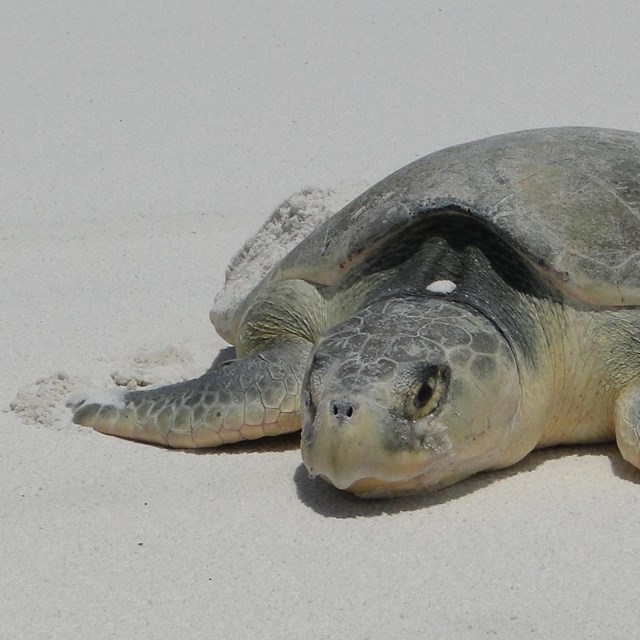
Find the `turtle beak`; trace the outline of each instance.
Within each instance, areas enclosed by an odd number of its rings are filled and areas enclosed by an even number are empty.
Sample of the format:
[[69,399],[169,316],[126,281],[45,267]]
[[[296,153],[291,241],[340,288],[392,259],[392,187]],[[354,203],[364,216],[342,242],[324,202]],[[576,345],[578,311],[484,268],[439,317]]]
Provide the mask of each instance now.
[[[358,493],[364,493],[359,489],[364,479],[366,487],[383,487],[390,483],[404,483],[419,475],[423,471],[424,459],[419,450],[391,450],[383,433],[388,432],[389,412],[383,407],[375,404],[368,398],[350,398],[327,398],[318,405],[315,415],[309,414],[305,416],[301,446],[303,461],[312,476],[320,476],[338,488]],[[389,495],[398,491],[385,489],[380,491],[375,491],[376,495]]]

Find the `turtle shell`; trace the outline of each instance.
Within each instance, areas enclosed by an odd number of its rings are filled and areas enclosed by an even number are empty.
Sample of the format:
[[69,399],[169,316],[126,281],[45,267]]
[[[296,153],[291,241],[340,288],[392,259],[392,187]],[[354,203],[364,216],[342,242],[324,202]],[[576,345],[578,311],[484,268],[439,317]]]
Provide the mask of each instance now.
[[573,127],[531,130],[500,135],[448,148],[415,161],[375,185],[317,228],[272,269],[266,281],[297,278],[324,285],[336,283],[350,269],[371,254],[389,234],[415,222],[448,211],[462,212],[494,230],[503,240],[534,263],[564,295],[594,306],[640,306],[640,134],[612,129]]

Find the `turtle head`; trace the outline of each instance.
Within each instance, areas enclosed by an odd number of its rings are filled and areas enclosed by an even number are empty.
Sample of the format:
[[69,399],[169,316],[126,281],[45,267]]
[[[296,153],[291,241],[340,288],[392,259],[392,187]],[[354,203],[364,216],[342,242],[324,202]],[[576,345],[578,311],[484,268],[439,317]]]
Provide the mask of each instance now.
[[497,467],[509,443],[520,401],[520,383],[515,357],[506,339],[488,319],[465,305],[438,297],[422,299],[395,299],[375,303],[331,330],[316,346],[303,390],[302,458],[310,473],[322,477],[338,487],[367,497],[409,493],[422,489],[439,489],[482,470]]

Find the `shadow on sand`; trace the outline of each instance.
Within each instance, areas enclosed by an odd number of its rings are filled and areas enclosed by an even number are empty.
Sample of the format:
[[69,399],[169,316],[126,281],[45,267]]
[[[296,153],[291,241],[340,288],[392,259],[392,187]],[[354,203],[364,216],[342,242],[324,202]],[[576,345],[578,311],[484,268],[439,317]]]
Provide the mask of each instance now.
[[[482,489],[497,481],[506,479],[518,474],[532,472],[545,463],[570,456],[604,455],[608,458],[614,475],[622,480],[640,485],[640,471],[624,460],[614,443],[601,445],[561,446],[534,451],[518,464],[503,470],[481,473],[441,491],[388,499],[363,499],[337,489],[320,479],[311,479],[304,465],[300,464],[293,474],[299,500],[318,513],[327,517],[340,518],[369,517],[428,508],[449,502]],[[239,442],[209,449],[181,449],[187,453],[194,455],[232,455],[261,452],[283,452],[300,448],[300,431],[279,436]],[[209,370],[218,368],[223,363],[236,357],[234,346],[220,350]],[[142,446],[156,446],[135,442]]]
[[534,451],[518,464],[503,470],[483,473],[477,475],[450,487],[437,492],[404,497],[385,499],[363,499],[336,489],[319,478],[310,479],[306,469],[302,464],[295,470],[294,479],[299,497],[304,504],[323,516],[337,518],[371,517],[428,508],[449,502],[482,489],[497,481],[506,479],[518,474],[532,472],[547,462],[571,456],[584,456],[603,455],[608,458],[614,475],[626,481],[640,485],[640,471],[623,460],[616,446],[612,445],[564,446]]

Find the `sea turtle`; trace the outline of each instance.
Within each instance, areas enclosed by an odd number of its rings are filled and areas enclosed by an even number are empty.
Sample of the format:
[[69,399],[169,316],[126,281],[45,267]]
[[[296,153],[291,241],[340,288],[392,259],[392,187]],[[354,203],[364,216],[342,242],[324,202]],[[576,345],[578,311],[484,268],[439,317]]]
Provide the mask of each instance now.
[[90,395],[75,400],[74,420],[104,433],[180,448],[208,447],[301,429],[302,458],[310,473],[354,493],[367,496],[391,495],[444,487],[478,472],[513,465],[535,448],[564,443],[593,443],[616,439],[625,460],[640,468],[640,134],[606,129],[571,127],[524,131],[492,137],[442,150],[410,164],[378,183],[317,228],[277,264],[232,314],[211,313],[218,332],[236,346],[238,359],[223,363],[197,379],[156,389],[124,392],[108,404],[93,402]]

